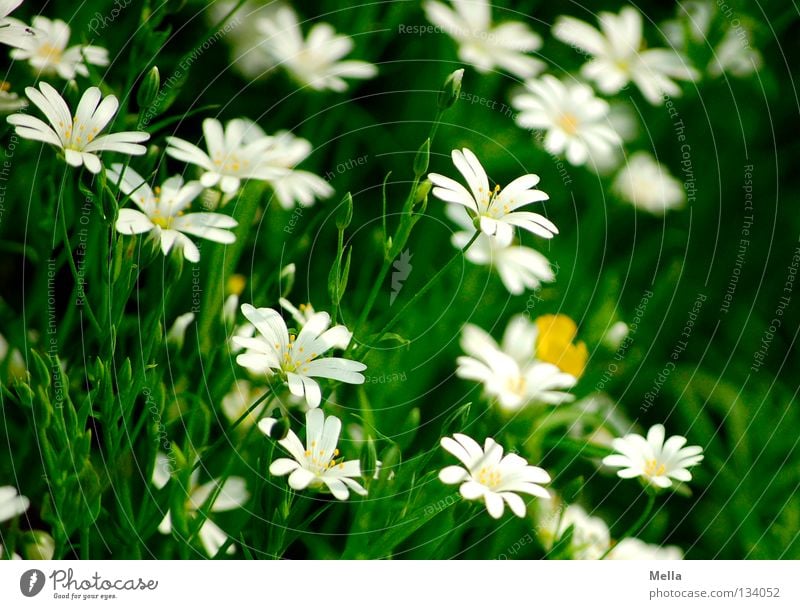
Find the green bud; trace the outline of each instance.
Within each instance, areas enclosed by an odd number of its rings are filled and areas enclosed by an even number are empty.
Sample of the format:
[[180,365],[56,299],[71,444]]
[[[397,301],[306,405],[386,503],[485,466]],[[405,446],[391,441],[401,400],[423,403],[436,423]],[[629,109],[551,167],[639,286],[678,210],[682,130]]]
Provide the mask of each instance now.
[[453,72],[448,76],[440,93],[438,99],[438,106],[440,110],[445,110],[449,108],[456,102],[460,95],[464,70],[463,68]]
[[343,207],[337,215],[335,220],[338,231],[342,231],[348,227],[352,221],[353,211],[353,203],[351,194],[349,191],[342,200],[341,204]]
[[281,296],[285,298],[290,294],[294,284],[296,272],[296,267],[294,263],[290,263],[281,270],[279,278],[279,282],[281,286]]
[[426,173],[428,169],[430,156],[430,140],[428,137],[416,153],[414,161],[414,171],[416,176],[420,177]]
[[137,92],[137,104],[140,109],[144,109],[152,105],[156,98],[160,87],[160,74],[158,68],[155,66],[143,77]]
[[414,205],[418,204],[425,200],[429,193],[432,188],[432,182],[426,179],[422,182],[418,186],[414,196]]

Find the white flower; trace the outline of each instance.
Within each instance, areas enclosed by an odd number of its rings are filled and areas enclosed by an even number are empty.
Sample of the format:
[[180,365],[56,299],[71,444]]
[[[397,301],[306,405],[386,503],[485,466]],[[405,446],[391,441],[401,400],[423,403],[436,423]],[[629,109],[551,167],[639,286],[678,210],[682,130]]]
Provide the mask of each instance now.
[[441,446],[466,466],[447,466],[439,472],[439,479],[446,484],[460,484],[459,491],[464,498],[470,500],[483,499],[490,515],[496,519],[502,517],[505,502],[515,515],[522,518],[526,513],[526,504],[518,493],[522,493],[544,498],[549,497],[549,492],[539,485],[550,482],[550,476],[541,468],[529,465],[525,459],[514,453],[503,455],[504,449],[491,438],[486,438],[483,450],[476,441],[466,435],[456,433],[453,438],[447,437],[441,439]]
[[[221,404],[222,410],[228,420],[232,423],[236,421],[245,414],[252,404],[253,404],[265,394],[265,387],[256,385],[247,380],[237,379],[231,389],[223,398]],[[257,423],[257,418],[260,412],[260,407],[258,407],[250,412],[246,418],[241,421],[240,428],[246,429]]]
[[186,330],[194,322],[195,318],[194,312],[188,312],[177,317],[167,333],[166,339],[169,344],[175,345],[178,350],[182,349],[185,339]]
[[269,180],[279,204],[285,209],[290,209],[296,204],[306,207],[312,205],[316,198],[324,199],[331,196],[335,191],[328,182],[321,177],[308,171],[295,169],[295,166],[307,158],[312,151],[312,145],[308,140],[298,137],[287,131],[281,131],[272,136],[272,146],[268,149],[275,159],[275,165],[287,170],[284,174]]
[[432,172],[428,177],[434,186],[431,194],[446,202],[464,206],[483,233],[496,237],[499,245],[506,246],[511,244],[516,226],[545,238],[551,238],[559,231],[554,224],[541,215],[532,212],[516,210],[531,203],[544,201],[549,198],[547,194],[534,188],[539,182],[539,177],[534,174],[528,174],[514,180],[503,189],[497,184],[494,189],[490,189],[487,174],[475,155],[468,149],[451,151],[453,163],[466,180],[470,190],[455,180]]
[[536,360],[535,349],[538,333],[537,327],[522,315],[516,315],[509,323],[504,334],[502,347],[485,331],[471,324],[465,325],[460,345],[467,355],[458,357],[457,377],[482,382],[488,395],[497,398],[500,407],[510,411],[517,410],[531,402],[555,404],[573,400],[574,396],[564,391],[577,383],[576,377],[561,371],[556,365]]
[[512,103],[519,111],[516,120],[520,127],[547,131],[543,144],[550,154],[565,154],[568,161],[574,165],[582,165],[591,160],[598,163],[605,163],[615,154],[615,148],[621,144],[621,139],[611,126],[608,103],[596,97],[591,87],[583,83],[564,83],[549,74],[537,80],[530,80],[525,83],[527,91],[513,98]]
[[[275,2],[271,2],[266,5],[247,0],[231,17],[231,22],[237,25],[226,31],[225,40],[229,44],[231,51],[231,62],[234,68],[249,80],[263,76],[265,72],[274,67],[275,62],[269,55],[259,48],[263,43],[264,37],[258,27],[259,19],[266,17],[271,17],[282,4]],[[235,8],[238,2],[234,0],[217,0],[208,5],[208,24],[214,27]]]
[[[467,251],[465,257],[472,263],[483,266],[490,266],[496,270],[509,293],[516,295],[522,294],[525,289],[536,289],[544,282],[552,282],[555,278],[548,259],[536,250],[520,245],[501,246],[496,238],[481,234]],[[474,228],[465,210],[454,206],[448,206],[445,213],[465,230],[452,233],[451,242],[456,249],[463,249],[474,234]]]
[[[361,476],[359,460],[345,461],[339,458],[338,442],[341,429],[341,421],[335,416],[325,417],[321,409],[311,409],[306,414],[306,447],[292,430],[288,430],[287,436],[278,442],[293,458],[279,458],[270,465],[270,473],[275,476],[283,476],[289,474],[288,483],[291,488],[298,490],[325,486],[337,500],[348,500],[350,490],[364,497],[368,493],[361,485],[353,479]],[[258,426],[261,431],[268,436],[277,420],[270,418],[260,420]]]
[[669,173],[668,169],[647,152],[640,151],[635,153],[628,158],[626,163],[619,172],[613,184],[613,190],[625,200],[640,209],[656,215],[662,215],[670,210],[682,207],[685,202],[686,197],[683,185]]
[[697,71],[689,65],[687,60],[672,50],[658,48],[644,49],[641,12],[630,6],[625,6],[618,15],[601,11],[598,18],[602,32],[588,24],[575,18],[563,16],[558,18],[553,28],[553,36],[594,57],[583,66],[581,72],[584,77],[594,81],[601,92],[607,94],[618,93],[628,82],[633,82],[649,102],[656,105],[662,103],[664,95],[677,96],[682,92],[673,79],[693,81],[698,77]]
[[563,536],[569,528],[573,527],[569,553],[572,558],[578,560],[599,560],[608,549],[610,544],[610,534],[607,524],[600,518],[596,516],[591,516],[579,505],[560,506],[556,507],[553,504],[542,502],[547,509],[537,529],[547,550],[551,549],[555,542]]
[[[11,560],[22,560],[21,556],[15,552],[11,556]],[[5,551],[2,545],[0,545],[0,559],[5,559],[4,557],[4,553]]]
[[377,75],[377,68],[368,62],[353,60],[339,61],[353,49],[353,42],[350,37],[336,33],[332,26],[326,23],[318,23],[312,26],[305,40],[295,12],[290,7],[285,6],[276,10],[274,16],[260,19],[257,23],[259,29],[267,38],[261,47],[297,81],[316,90],[330,89],[339,92],[347,90],[346,78],[368,79]]
[[28,498],[18,494],[17,488],[10,486],[2,486],[0,489],[0,522],[7,521],[23,513],[28,509],[30,502]]
[[14,19],[8,18],[9,14],[21,5],[23,0],[0,0],[0,44],[3,44],[14,47],[24,47],[30,43],[35,34],[31,29],[26,27],[20,22]]
[[220,243],[229,244],[235,242],[235,234],[229,230],[237,226],[237,222],[228,215],[208,212],[186,212],[187,208],[202,190],[202,185],[195,181],[184,183],[182,176],[172,176],[159,187],[151,188],[139,174],[129,167],[115,164],[108,173],[110,180],[115,183],[121,180],[119,187],[124,194],[129,195],[139,209],[121,208],[115,225],[117,232],[128,235],[153,231],[160,240],[162,252],[166,255],[175,247],[182,249],[184,258],[191,262],[199,262],[200,250],[186,235],[192,235]]
[[614,546],[605,559],[612,560],[683,560],[683,551],[678,546],[660,546],[647,543],[637,538],[630,537],[622,540]]
[[360,373],[367,368],[363,363],[336,357],[319,357],[332,348],[348,343],[352,335],[345,326],[339,325],[329,328],[331,321],[330,316],[324,312],[315,313],[302,327],[297,336],[290,336],[285,322],[277,311],[267,308],[255,308],[249,304],[242,304],[241,309],[243,314],[255,327],[260,336],[249,338],[245,336],[234,336],[232,340],[237,345],[245,348],[246,352],[237,356],[236,362],[254,373],[277,374],[285,375],[289,390],[294,396],[303,397],[311,408],[316,408],[321,403],[321,390],[314,378],[325,378],[353,384],[363,384],[366,378]]
[[24,98],[20,98],[18,94],[10,91],[10,84],[2,80],[0,83],[0,113],[10,113],[19,110],[28,106],[27,102]]
[[703,461],[703,449],[699,446],[684,447],[688,439],[681,436],[673,436],[665,441],[665,427],[658,423],[649,429],[646,439],[638,434],[629,434],[613,441],[612,446],[617,453],[603,458],[603,465],[621,468],[617,473],[619,477],[624,479],[640,477],[644,482],[659,488],[669,488],[675,480],[688,483],[693,477],[687,469]]
[[22,137],[47,143],[64,151],[66,163],[76,167],[83,165],[92,173],[100,173],[102,166],[96,153],[104,151],[118,152],[133,155],[144,155],[147,149],[140,144],[150,138],[149,134],[142,132],[122,132],[99,135],[116,114],[119,104],[116,96],[108,95],[103,99],[99,88],[91,87],[82,94],[74,117],[65,101],[54,88],[45,82],[39,82],[39,90],[32,87],[26,88],[26,95],[44,114],[50,125],[35,117],[24,114],[15,114],[8,117],[7,121],[14,126],[17,134]]
[[484,73],[490,72],[497,67],[521,78],[529,78],[541,72],[545,67],[544,62],[526,54],[540,49],[542,42],[541,37],[532,31],[523,22],[511,21],[492,26],[491,17],[491,6],[488,0],[452,0],[453,9],[444,3],[430,0],[423,5],[428,20],[446,32],[459,43],[459,58]]
[[166,138],[167,144],[166,153],[172,157],[187,163],[196,165],[205,170],[200,179],[203,186],[209,188],[218,185],[224,193],[234,193],[239,189],[242,180],[252,179],[259,180],[269,180],[289,173],[286,169],[280,166],[280,151],[270,151],[274,146],[273,138],[265,135],[259,126],[247,119],[233,119],[226,124],[224,130],[219,120],[209,117],[203,121],[203,131],[208,153],[188,141],[172,136]]
[[[229,476],[221,486],[217,479],[199,485],[199,470],[194,470],[191,475],[185,506],[188,516],[193,518],[211,495],[218,490],[218,494],[209,508],[209,512],[220,512],[241,508],[246,504],[250,497],[244,478]],[[208,556],[215,556],[228,539],[228,535],[207,517],[199,529],[198,536]],[[163,453],[158,453],[152,481],[156,487],[160,489],[164,487],[170,479],[169,458]],[[168,511],[157,529],[163,534],[170,534],[172,530],[171,513]],[[231,545],[226,550],[226,554],[234,554],[235,546]]]
[[[32,21],[32,29],[36,35],[30,37],[23,47],[11,51],[11,57],[16,60],[27,60],[33,68],[44,74],[55,74],[67,80],[73,79],[78,75],[86,77],[90,74],[85,63],[98,66],[107,66],[109,62],[108,51],[102,47],[76,45],[68,48],[70,36],[70,26],[60,19],[51,20],[42,16],[35,16]],[[21,22],[18,26],[25,27]]]
[[728,74],[740,78],[746,77],[760,69],[763,63],[763,59],[760,53],[751,46],[751,33],[742,27],[740,28],[729,28],[716,48],[708,67],[708,73],[712,76],[719,76],[723,74]]

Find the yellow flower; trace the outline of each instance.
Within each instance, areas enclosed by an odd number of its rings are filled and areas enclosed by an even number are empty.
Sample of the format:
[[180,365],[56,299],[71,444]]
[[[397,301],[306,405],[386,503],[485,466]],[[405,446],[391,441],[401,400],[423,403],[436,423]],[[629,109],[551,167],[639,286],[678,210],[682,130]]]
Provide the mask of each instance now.
[[583,374],[588,357],[588,351],[584,342],[573,343],[577,333],[577,326],[573,320],[565,315],[558,314],[556,315],[543,315],[536,319],[538,334],[536,345],[536,353],[538,359],[558,366],[561,370],[578,378]]

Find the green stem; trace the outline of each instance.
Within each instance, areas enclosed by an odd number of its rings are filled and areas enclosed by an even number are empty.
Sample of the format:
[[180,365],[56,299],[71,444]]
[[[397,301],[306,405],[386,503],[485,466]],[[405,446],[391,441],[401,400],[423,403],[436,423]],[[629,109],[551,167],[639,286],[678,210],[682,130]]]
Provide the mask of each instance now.
[[[386,333],[390,331],[409,309],[415,305],[420,299],[424,297],[427,293],[444,275],[456,261],[460,259],[477,239],[481,232],[477,230],[468,243],[462,249],[455,253],[445,265],[416,293],[412,299],[408,301],[394,317],[384,326],[375,339],[369,342],[377,343]],[[369,351],[370,347],[365,347]]]
[[[652,492],[648,492],[648,502],[645,509],[635,523],[620,537],[618,542],[630,537],[634,537],[639,535],[643,527],[646,523],[655,505],[656,495]],[[609,545],[609,547],[598,560],[604,560],[612,550],[614,546]]]
[[[62,206],[60,217],[61,221],[62,237],[66,253],[67,261],[77,288],[80,284],[81,280],[74,260],[68,232],[66,224],[66,212],[63,205]],[[103,335],[102,329],[93,313],[86,294],[84,290],[79,289],[79,296],[82,295],[81,301],[83,304],[89,321],[98,337]]]

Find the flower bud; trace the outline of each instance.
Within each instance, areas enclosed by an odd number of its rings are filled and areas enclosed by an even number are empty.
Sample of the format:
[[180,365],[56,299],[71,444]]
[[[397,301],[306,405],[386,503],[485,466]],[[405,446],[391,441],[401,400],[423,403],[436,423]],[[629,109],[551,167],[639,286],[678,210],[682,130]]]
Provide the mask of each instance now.
[[414,171],[416,176],[419,177],[425,174],[428,170],[430,155],[430,140],[428,137],[417,152],[414,161]]
[[456,102],[460,95],[464,69],[462,68],[451,73],[446,80],[438,98],[438,106],[440,110],[445,110],[449,108]]
[[348,227],[352,221],[353,211],[353,203],[351,194],[349,191],[342,200],[341,204],[342,208],[337,215],[335,222],[338,230],[342,231]]
[[137,92],[137,104],[140,109],[146,108],[152,105],[156,98],[160,87],[160,74],[158,68],[155,66],[143,77]]

